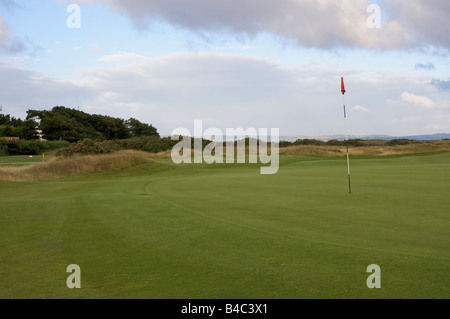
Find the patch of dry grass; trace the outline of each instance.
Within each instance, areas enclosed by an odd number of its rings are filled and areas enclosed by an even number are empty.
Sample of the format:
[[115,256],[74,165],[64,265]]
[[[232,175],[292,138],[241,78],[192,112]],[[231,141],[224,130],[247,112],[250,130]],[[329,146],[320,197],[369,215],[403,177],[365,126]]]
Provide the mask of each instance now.
[[150,154],[140,151],[127,150],[110,154],[100,155],[92,155],[62,158],[55,158],[48,162],[18,167],[0,167],[0,180],[17,181],[48,180],[68,176],[80,175],[95,172],[111,171],[125,169],[137,165],[151,161]]
[[[416,154],[437,152],[450,151],[450,141],[446,140],[441,141],[436,141],[426,142],[419,144],[414,144],[391,146],[374,146],[350,147],[349,150],[351,155],[360,156],[380,156],[399,155]],[[292,155],[315,156],[346,156],[346,147],[336,146],[326,146],[304,145],[299,145],[295,146],[291,146],[283,148],[280,148],[280,155]]]
[[[56,179],[62,177],[80,175],[94,172],[111,171],[124,169],[160,158],[166,159],[171,157],[171,151],[150,154],[142,151],[129,150],[125,150],[114,153],[102,155],[91,155],[72,157],[55,157],[42,164],[34,164],[26,166],[15,167],[11,166],[5,167],[0,167],[0,180],[13,181],[23,181],[46,180]],[[430,141],[405,145],[390,146],[382,145],[355,147],[350,147],[350,156],[381,156],[414,154],[450,151],[450,140],[443,140],[441,141]],[[346,156],[346,147],[335,146],[298,145],[281,148],[279,151],[280,155],[321,156]]]
[[[440,141],[427,141],[405,145],[388,146],[386,145],[371,145],[359,147],[350,147],[350,151],[351,155],[360,156],[378,156],[401,155],[427,153],[447,151],[450,151],[450,140],[442,140]],[[346,146],[310,145],[294,145],[292,146],[284,147],[279,149],[280,155],[320,156],[346,156]],[[156,153],[152,153],[150,157],[159,158],[171,159],[171,150]],[[247,157],[249,154],[248,145],[245,152]],[[270,154],[270,144],[268,144],[268,154]],[[376,144],[387,143],[384,141],[380,141]],[[234,149],[234,154],[237,154],[237,148]],[[192,158],[194,155],[194,150],[192,150]],[[366,143],[373,143],[373,141],[369,141]],[[224,146],[223,153],[226,153]]]
[[346,150],[345,147],[333,146],[327,146],[305,145],[294,145],[292,146],[284,147],[279,150],[280,155],[291,155],[314,156],[342,156],[346,154]]
[[154,158],[171,158],[171,152],[169,149],[168,151],[164,151],[156,153],[151,153],[151,157]]

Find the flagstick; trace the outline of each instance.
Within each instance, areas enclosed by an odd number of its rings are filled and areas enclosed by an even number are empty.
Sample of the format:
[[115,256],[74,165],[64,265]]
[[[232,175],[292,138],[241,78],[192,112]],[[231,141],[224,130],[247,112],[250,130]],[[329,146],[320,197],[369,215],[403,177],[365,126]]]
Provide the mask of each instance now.
[[348,139],[347,120],[346,112],[345,99],[345,95],[343,92],[343,106],[344,110],[345,128],[345,137],[346,141],[347,157],[348,176],[349,192],[351,195],[351,185],[350,170],[349,151]]

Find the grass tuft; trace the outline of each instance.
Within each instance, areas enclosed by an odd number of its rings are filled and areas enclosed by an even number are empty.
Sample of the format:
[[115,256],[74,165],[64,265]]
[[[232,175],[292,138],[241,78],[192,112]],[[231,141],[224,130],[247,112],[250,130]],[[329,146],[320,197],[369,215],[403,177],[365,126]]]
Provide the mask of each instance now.
[[100,155],[91,155],[71,157],[55,158],[46,163],[17,167],[0,167],[0,180],[11,181],[22,181],[45,180],[57,179],[63,177],[79,175],[96,172],[115,171],[125,169],[151,161],[149,154],[142,151],[126,150],[110,154]]
[[[374,145],[358,147],[350,147],[349,150],[350,154],[356,156],[383,156],[400,155],[417,154],[441,152],[450,152],[450,141],[442,141],[431,141],[418,144],[398,145],[389,146],[385,145]],[[280,155],[320,156],[346,156],[346,146],[328,146],[306,145],[294,145],[289,147],[280,148]]]

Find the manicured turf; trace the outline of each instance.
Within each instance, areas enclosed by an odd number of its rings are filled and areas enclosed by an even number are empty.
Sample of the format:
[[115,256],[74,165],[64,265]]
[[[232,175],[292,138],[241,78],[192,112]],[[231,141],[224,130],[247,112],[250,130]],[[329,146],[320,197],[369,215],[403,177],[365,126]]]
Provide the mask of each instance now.
[[[43,161],[43,157],[42,155],[28,156],[21,155],[19,156],[0,156],[0,164],[5,164],[24,163],[30,163],[41,162]],[[48,160],[49,156],[49,155],[45,156]]]
[[[352,178],[353,194],[347,194],[347,175],[345,158],[282,157],[280,171],[275,175],[261,175],[255,165],[193,165],[176,166],[168,160],[145,164],[119,173],[99,173],[47,182],[0,182],[0,298],[450,298],[450,153],[381,158],[352,158]],[[66,268],[70,263],[81,266],[81,289],[68,289]],[[366,267],[377,263],[381,268],[381,289],[368,289]]]

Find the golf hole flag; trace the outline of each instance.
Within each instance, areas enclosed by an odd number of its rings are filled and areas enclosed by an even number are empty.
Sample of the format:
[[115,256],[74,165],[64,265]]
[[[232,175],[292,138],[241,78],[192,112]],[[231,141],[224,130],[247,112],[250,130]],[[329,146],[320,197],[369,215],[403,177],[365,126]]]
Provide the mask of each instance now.
[[348,142],[347,123],[346,109],[345,104],[345,94],[346,92],[344,83],[344,79],[345,78],[341,77],[341,90],[343,97],[344,121],[345,119],[345,135],[347,154],[347,161],[348,175],[348,179],[349,193],[351,193],[351,187],[350,170],[349,151]]

